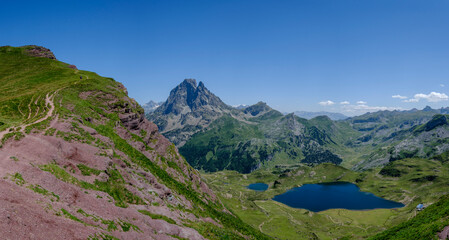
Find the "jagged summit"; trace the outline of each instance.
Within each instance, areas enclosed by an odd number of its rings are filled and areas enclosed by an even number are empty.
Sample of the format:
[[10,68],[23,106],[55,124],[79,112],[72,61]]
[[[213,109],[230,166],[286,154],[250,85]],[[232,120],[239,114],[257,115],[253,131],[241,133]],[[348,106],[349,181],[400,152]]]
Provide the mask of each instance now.
[[186,79],[171,91],[167,101],[162,104],[154,113],[172,114],[177,115],[183,114],[205,108],[205,110],[209,110],[226,109],[230,107],[221,101],[221,99],[216,96],[208,90],[205,86],[203,82],[199,82],[198,86],[195,79]]
[[183,81],[171,91],[167,100],[153,112],[146,115],[149,119],[157,124],[162,133],[178,146],[182,146],[191,135],[197,132],[204,127],[208,126],[211,122],[226,113],[229,113],[234,109],[227,105],[218,97],[212,93],[205,87],[204,83],[200,81],[198,85],[195,79],[190,78]]
[[197,86],[196,81],[196,79],[192,78],[187,78],[180,84],[190,84],[194,86],[195,87]]

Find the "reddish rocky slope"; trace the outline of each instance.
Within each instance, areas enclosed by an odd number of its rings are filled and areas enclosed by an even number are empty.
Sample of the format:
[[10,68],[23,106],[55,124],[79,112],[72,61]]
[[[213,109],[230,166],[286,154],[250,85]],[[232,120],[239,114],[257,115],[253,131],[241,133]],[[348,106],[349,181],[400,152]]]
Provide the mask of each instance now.
[[[8,95],[0,100],[0,104],[9,104],[16,107],[18,116],[23,115],[22,119],[7,122],[11,109],[0,111],[0,121],[6,122],[1,129],[0,168],[0,235],[4,239],[196,239],[229,237],[234,238],[266,238],[258,232],[241,221],[226,210],[199,175],[179,154],[175,146],[158,132],[156,125],[145,119],[142,108],[133,100],[129,98],[123,85],[111,79],[101,77],[93,73],[74,69],[51,58],[45,59],[33,49],[33,57],[21,48],[1,47],[0,51],[0,68],[6,66],[18,72],[25,68],[24,64],[41,64],[52,66],[43,70],[42,75],[49,78],[36,77],[32,80],[43,79],[39,91],[34,91],[30,101],[26,95],[16,95],[11,88],[1,89]],[[0,75],[0,83],[13,79],[19,84],[26,84],[27,78],[14,79],[14,76]],[[21,59],[15,64],[1,64],[6,62],[11,63],[12,59]],[[44,57],[50,54],[45,50]]]

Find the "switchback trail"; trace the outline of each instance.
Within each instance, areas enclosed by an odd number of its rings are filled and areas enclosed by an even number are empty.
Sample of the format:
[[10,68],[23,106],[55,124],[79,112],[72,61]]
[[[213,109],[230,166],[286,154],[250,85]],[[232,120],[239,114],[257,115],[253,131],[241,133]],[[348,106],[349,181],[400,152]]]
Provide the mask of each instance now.
[[44,117],[37,120],[31,123],[27,124],[19,125],[20,126],[11,127],[1,132],[0,133],[0,140],[3,139],[4,135],[10,132],[11,129],[16,128],[20,128],[20,133],[21,131],[24,135],[25,134],[25,130],[28,126],[39,123],[46,120],[53,115],[53,114],[55,107],[54,102],[54,98],[57,93],[60,89],[58,89],[50,95],[50,93],[47,93],[46,96],[45,100],[46,106],[50,106],[48,111]]

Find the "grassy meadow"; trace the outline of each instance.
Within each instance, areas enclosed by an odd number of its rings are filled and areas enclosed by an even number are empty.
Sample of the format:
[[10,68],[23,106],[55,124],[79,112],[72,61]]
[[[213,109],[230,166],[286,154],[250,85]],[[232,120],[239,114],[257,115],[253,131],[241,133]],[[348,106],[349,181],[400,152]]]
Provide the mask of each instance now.
[[[330,164],[322,164],[313,168],[305,166],[287,166],[273,170],[259,170],[249,174],[241,174],[234,171],[225,171],[209,174],[203,174],[203,176],[218,195],[228,209],[230,209],[244,221],[266,234],[279,239],[366,239],[408,220],[420,213],[415,210],[416,205],[422,201],[426,206],[438,201],[440,197],[449,192],[449,173],[448,165],[439,161],[424,159],[404,159],[392,163],[387,167],[397,169],[402,174],[398,177],[380,174],[381,168],[363,172],[356,172]],[[303,209],[295,209],[270,199],[282,193],[291,188],[310,183],[335,182],[335,180],[356,183],[363,192],[370,192],[383,198],[404,203],[405,207],[397,209],[380,209],[359,211],[340,209],[332,209],[316,213]],[[270,186],[266,192],[259,192],[247,189],[248,184],[258,182],[265,183]]]

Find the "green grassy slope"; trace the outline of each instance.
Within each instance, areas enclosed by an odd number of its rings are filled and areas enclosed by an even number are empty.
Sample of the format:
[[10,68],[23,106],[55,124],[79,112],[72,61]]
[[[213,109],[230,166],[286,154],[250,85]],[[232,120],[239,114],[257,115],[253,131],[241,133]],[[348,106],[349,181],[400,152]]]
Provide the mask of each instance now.
[[180,152],[189,162],[193,167],[210,172],[226,169],[233,169],[244,172],[248,172],[261,162],[261,158],[265,158],[269,155],[271,155],[280,148],[274,145],[268,141],[260,130],[254,125],[241,122],[229,116],[225,116],[211,123],[210,130],[195,134],[184,146],[180,148]]
[[449,225],[449,195],[446,195],[437,202],[424,209],[424,210],[411,219],[387,230],[369,239],[375,240],[400,239],[406,240],[410,240],[417,239],[415,240],[428,239],[436,239],[437,233],[442,231],[444,227]]
[[51,93],[68,85],[80,81],[79,76],[82,75],[86,76],[87,72],[81,71],[75,75],[76,70],[68,68],[68,64],[45,58],[39,58],[26,55],[26,47],[17,48],[11,47],[0,47],[0,81],[2,84],[0,87],[1,96],[0,94],[0,131],[14,125],[21,123],[33,122],[33,120],[38,119],[45,115],[46,110],[45,105],[45,97],[47,93]]
[[[195,209],[202,209],[194,212],[205,218],[209,217],[222,224],[223,228],[204,222],[185,222],[183,225],[197,229],[200,234],[211,239],[269,239],[269,237],[241,221],[238,217],[226,212],[220,203],[207,200],[207,196],[199,190],[195,190],[190,182],[182,182],[172,174],[167,173],[168,168],[177,172],[184,165],[174,162],[182,158],[169,146],[165,158],[141,140],[148,133],[131,134],[131,139],[123,139],[117,131],[117,126],[124,127],[119,117],[119,111],[143,114],[143,110],[134,100],[127,98],[126,90],[123,85],[110,78],[102,77],[92,72],[78,70],[70,68],[68,64],[46,58],[32,57],[26,54],[26,47],[0,47],[0,123],[0,131],[10,128],[11,133],[19,133],[19,127],[41,118],[47,114],[49,107],[45,105],[45,97],[49,94],[55,94],[54,100],[55,106],[54,115],[58,115],[60,120],[69,122],[73,120],[72,125],[76,133],[51,132],[49,127],[50,121],[44,121],[28,127],[30,131],[42,132],[47,129],[45,133],[58,136],[69,142],[76,141],[90,144],[104,148],[111,148],[124,153],[131,162],[124,162],[123,166],[133,167],[150,172],[163,184],[195,205]],[[56,165],[44,165],[41,170],[49,172],[66,182],[91,190],[104,191],[111,195],[116,201],[130,198],[128,193],[120,186],[110,186],[100,182],[96,185],[74,180],[75,178]],[[108,138],[109,143],[101,142],[92,143],[92,137],[78,125],[82,125],[94,129],[101,135]],[[132,145],[130,141],[140,141],[150,153],[156,157],[151,159]],[[130,204],[142,204],[142,201],[137,201],[133,199],[124,203],[120,207],[126,207]],[[7,135],[3,137],[2,142],[11,136]],[[162,159],[162,164],[157,164],[158,159]],[[91,93],[84,97],[80,97],[85,93]],[[194,171],[188,166],[187,171]],[[63,175],[57,174],[63,171]]]

